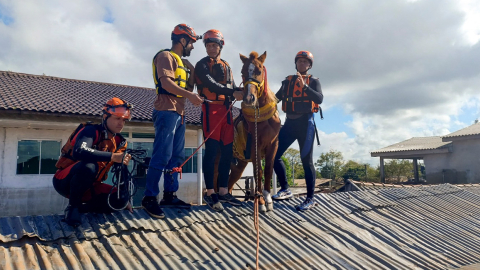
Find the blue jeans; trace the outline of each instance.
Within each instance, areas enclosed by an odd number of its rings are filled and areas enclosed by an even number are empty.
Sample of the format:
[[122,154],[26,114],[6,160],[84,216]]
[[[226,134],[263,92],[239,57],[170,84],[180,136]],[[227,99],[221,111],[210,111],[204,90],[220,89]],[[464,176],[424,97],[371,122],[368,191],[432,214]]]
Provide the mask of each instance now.
[[[145,196],[156,196],[160,193],[159,186],[159,182],[164,169],[170,170],[181,165],[185,158],[185,152],[184,148],[185,142],[185,124],[182,123],[182,116],[174,111],[160,111],[154,110],[152,115],[155,131],[155,137],[153,145],[153,151],[147,174]],[[179,189],[178,178],[178,173],[171,174],[167,172],[164,176],[164,192],[175,192]]]

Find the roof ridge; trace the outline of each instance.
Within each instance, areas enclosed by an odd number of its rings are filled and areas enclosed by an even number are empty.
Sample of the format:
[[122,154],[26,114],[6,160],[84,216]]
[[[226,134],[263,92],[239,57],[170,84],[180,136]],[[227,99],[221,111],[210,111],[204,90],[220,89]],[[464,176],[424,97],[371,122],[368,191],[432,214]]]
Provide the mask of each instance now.
[[84,80],[75,79],[52,76],[31,74],[18,72],[0,70],[0,74],[19,76],[26,77],[35,77],[45,79],[61,80],[66,81],[82,82],[87,83],[104,85],[108,85],[122,87],[135,88],[149,90],[154,90],[154,88],[143,87],[137,86],[120,84],[103,82]]

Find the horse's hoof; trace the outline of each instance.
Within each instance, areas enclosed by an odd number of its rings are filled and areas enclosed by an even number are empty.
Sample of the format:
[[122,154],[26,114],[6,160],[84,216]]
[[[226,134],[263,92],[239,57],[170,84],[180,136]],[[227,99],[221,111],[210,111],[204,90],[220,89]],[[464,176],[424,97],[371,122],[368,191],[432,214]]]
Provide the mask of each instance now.
[[259,212],[264,213],[267,211],[266,207],[264,206],[266,205],[259,205]]
[[273,202],[269,202],[271,203],[266,203],[267,212],[268,211],[273,211]]

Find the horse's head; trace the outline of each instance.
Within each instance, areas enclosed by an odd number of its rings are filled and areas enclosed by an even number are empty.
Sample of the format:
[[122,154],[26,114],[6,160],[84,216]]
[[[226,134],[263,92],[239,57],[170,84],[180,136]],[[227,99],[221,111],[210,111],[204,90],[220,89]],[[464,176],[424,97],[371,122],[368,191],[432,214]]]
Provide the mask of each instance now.
[[264,94],[265,90],[265,70],[263,64],[266,58],[266,52],[259,56],[257,52],[251,52],[248,58],[240,53],[240,58],[243,62],[243,66],[241,72],[244,85],[243,95],[244,94],[243,104],[247,106],[258,106],[258,99]]

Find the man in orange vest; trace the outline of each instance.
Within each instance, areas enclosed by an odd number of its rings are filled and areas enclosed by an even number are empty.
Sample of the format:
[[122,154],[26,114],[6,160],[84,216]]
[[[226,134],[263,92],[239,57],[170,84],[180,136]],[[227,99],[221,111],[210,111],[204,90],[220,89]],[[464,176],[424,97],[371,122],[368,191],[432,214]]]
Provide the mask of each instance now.
[[[228,179],[230,171],[230,166],[233,156],[233,140],[234,132],[232,114],[228,113],[226,117],[222,118],[227,112],[234,99],[239,100],[243,100],[243,94],[242,89],[236,87],[233,78],[232,72],[228,63],[224,60],[220,58],[221,51],[225,43],[222,33],[217,30],[213,29],[207,31],[203,36],[203,41],[206,48],[207,56],[200,60],[195,67],[195,73],[198,93],[205,99],[202,109],[202,118],[204,137],[210,136],[205,145],[205,153],[203,161],[203,171],[207,190],[204,200],[206,204],[214,210],[220,212],[224,209],[221,203],[228,203],[235,206],[241,205],[241,202],[228,193]],[[214,166],[218,150],[220,150],[221,156],[218,168],[218,177],[219,195],[214,192]],[[220,123],[216,130],[213,130],[218,123]]]
[[323,95],[320,83],[318,79],[308,74],[308,70],[313,66],[313,55],[308,51],[299,51],[295,57],[296,75],[289,76],[283,81],[280,89],[276,94],[277,99],[282,101],[282,109],[286,114],[286,120],[279,133],[279,146],[275,157],[274,168],[276,174],[281,185],[281,190],[271,199],[279,200],[291,198],[293,195],[289,188],[286,176],[286,169],[281,157],[294,141],[297,140],[299,144],[302,163],[305,173],[305,178],[307,186],[307,196],[304,202],[295,208],[300,211],[305,211],[317,205],[313,197],[316,177],[315,170],[313,163],[313,147],[315,131],[314,116],[323,100]]
[[[118,98],[114,97],[105,103],[103,110],[102,124],[82,124],[72,134],[62,149],[62,154],[56,165],[58,169],[53,178],[53,186],[59,194],[69,199],[69,204],[65,210],[65,223],[75,227],[81,224],[81,212],[109,212],[113,211],[110,205],[117,209],[125,206],[125,201],[118,200],[116,196],[107,196],[112,192],[116,192],[111,185],[101,183],[107,179],[107,174],[114,163],[122,163],[128,166],[131,156],[124,153],[127,147],[126,139],[120,134],[127,120],[131,120],[131,105]],[[127,208],[132,211],[129,203]]]

